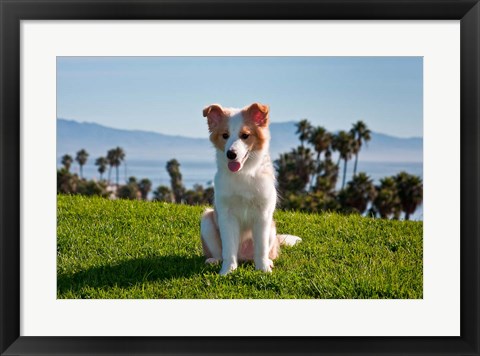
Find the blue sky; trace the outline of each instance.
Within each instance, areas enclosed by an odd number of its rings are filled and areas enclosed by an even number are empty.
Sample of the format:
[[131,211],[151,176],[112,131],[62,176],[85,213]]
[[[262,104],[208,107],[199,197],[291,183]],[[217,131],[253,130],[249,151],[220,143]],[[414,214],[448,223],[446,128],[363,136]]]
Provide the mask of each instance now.
[[349,129],[354,121],[363,120],[374,131],[401,137],[423,136],[423,57],[57,57],[57,117],[95,123],[117,128],[143,130],[193,137],[208,137],[207,127],[202,114],[202,108],[211,103],[219,103],[227,107],[243,107],[256,101],[270,105],[272,122],[296,121],[305,118],[330,130]]

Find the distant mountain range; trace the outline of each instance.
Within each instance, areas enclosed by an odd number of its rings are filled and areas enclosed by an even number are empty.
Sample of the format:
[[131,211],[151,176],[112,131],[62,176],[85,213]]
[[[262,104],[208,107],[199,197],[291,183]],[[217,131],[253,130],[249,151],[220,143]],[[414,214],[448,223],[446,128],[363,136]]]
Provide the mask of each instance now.
[[[211,161],[213,157],[213,148],[208,139],[168,135],[159,133],[143,131],[114,129],[93,123],[82,123],[75,121],[57,118],[57,159],[67,153],[74,156],[77,151],[83,148],[89,152],[91,158],[105,156],[109,149],[119,146],[124,149],[128,160],[147,160],[164,161],[175,158],[179,161]],[[372,138],[360,153],[360,159],[364,161],[405,162],[423,162],[423,139],[418,137],[410,138],[401,138],[378,133],[372,132]],[[277,158],[280,153],[286,152],[299,145],[298,137],[295,133],[296,129],[294,122],[271,123],[271,154],[273,159]]]

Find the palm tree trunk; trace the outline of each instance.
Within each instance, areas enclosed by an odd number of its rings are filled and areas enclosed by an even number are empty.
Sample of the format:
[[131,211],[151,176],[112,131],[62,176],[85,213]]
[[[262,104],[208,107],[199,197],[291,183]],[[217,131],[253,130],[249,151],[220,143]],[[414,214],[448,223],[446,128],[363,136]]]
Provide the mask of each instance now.
[[83,165],[80,165],[80,176],[83,180]]
[[357,169],[358,157],[358,153],[356,153],[355,158],[356,156],[354,166],[354,171],[353,175],[355,178]]
[[342,191],[345,185],[346,176],[347,166],[347,159],[345,159],[344,162],[344,171],[343,175],[342,188],[341,187]]
[[405,220],[409,220],[410,218],[410,213],[409,212],[405,212]]
[[118,188],[119,185],[119,169],[117,165],[116,167],[116,184]]
[[310,188],[308,189],[312,190],[315,180],[315,179],[319,174],[318,169],[320,162],[320,156],[321,152],[317,152],[316,165],[316,169],[312,174],[311,180],[310,183]]
[[110,164],[108,175],[108,183],[110,186],[111,180],[111,173],[112,167]]

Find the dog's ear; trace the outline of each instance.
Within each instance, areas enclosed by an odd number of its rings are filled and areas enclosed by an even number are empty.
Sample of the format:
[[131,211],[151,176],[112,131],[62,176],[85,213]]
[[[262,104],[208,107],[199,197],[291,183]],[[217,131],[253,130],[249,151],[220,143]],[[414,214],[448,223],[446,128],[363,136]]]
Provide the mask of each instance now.
[[210,131],[213,131],[218,125],[226,116],[226,115],[221,105],[217,104],[213,104],[203,109],[203,117],[207,117],[208,125]]
[[246,116],[252,120],[256,125],[261,127],[265,127],[268,125],[269,113],[269,106],[258,103],[255,103],[246,108]]

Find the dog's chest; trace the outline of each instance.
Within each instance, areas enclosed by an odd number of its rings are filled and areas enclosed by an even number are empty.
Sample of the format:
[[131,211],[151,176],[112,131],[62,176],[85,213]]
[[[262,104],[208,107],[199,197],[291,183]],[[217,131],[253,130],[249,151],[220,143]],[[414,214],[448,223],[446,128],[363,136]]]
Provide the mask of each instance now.
[[227,180],[219,176],[215,189],[216,201],[231,211],[233,210],[244,214],[248,211],[255,215],[255,211],[262,210],[268,207],[274,206],[276,202],[276,193],[274,181],[260,177],[242,177],[231,177]]
[[274,205],[274,200],[270,200],[263,196],[255,195],[250,192],[249,194],[238,194],[231,192],[233,193],[222,196],[220,205],[217,207],[224,211],[228,212],[229,215],[237,218],[243,228],[250,229],[253,221],[262,216],[273,213]]
[[239,196],[248,201],[256,200],[257,199],[262,200],[269,197],[275,189],[274,182],[261,176],[241,176],[237,177],[232,175],[229,179],[222,179],[221,189],[224,196]]

